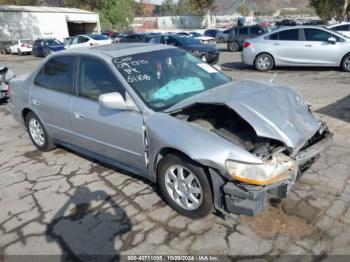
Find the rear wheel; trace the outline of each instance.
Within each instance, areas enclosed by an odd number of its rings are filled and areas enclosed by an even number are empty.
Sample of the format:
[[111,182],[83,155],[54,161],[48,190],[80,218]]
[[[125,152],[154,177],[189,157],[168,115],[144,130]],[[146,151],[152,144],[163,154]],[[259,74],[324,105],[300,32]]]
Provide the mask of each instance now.
[[350,54],[348,54],[343,58],[342,63],[342,69],[347,72],[350,72]]
[[229,43],[228,41],[227,46],[228,51],[233,52],[238,52],[240,49],[240,47],[238,43],[234,41],[230,42]]
[[258,56],[255,61],[255,66],[258,71],[265,72],[270,71],[274,66],[274,61],[272,56],[268,54],[262,54]]
[[169,154],[163,158],[159,164],[157,172],[159,188],[165,201],[176,211],[182,215],[192,218],[202,218],[209,214],[213,209],[213,200],[211,187],[207,176],[204,169],[188,158],[172,154]]
[[23,54],[20,50],[19,48],[18,50],[18,55],[22,56]]
[[40,151],[44,151],[45,152],[50,151],[56,147],[52,140],[52,139],[48,134],[46,130],[43,125],[39,119],[34,113],[30,112],[26,116],[25,120],[26,126],[30,137],[33,143]]

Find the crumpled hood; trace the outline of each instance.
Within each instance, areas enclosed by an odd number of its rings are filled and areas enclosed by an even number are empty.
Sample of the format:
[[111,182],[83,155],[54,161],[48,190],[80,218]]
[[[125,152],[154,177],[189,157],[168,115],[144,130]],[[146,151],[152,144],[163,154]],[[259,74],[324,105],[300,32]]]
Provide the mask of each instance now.
[[237,81],[216,88],[192,97],[181,102],[168,109],[167,112],[174,111],[190,106],[195,103],[224,104],[231,108],[250,124],[254,129],[258,136],[274,139],[284,143],[295,151],[300,150],[303,145],[315,134],[320,127],[320,123],[308,110],[307,106],[297,91],[288,87],[284,87],[269,83],[264,83],[253,81]]

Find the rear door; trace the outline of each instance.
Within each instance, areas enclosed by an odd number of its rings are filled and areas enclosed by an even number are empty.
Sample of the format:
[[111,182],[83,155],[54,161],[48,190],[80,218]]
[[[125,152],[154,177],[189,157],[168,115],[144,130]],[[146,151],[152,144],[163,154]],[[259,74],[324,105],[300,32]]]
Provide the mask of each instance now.
[[144,173],[146,172],[146,166],[144,156],[143,133],[143,115],[139,112],[127,110],[108,109],[100,106],[98,99],[101,94],[118,92],[125,97],[127,92],[114,74],[110,69],[106,62],[94,57],[84,56],[80,58],[77,77],[78,92],[78,96],[74,97],[72,103],[73,123],[76,134],[76,140],[79,141],[78,146],[92,152],[117,162],[122,165]]
[[[339,44],[342,40],[338,36],[334,35],[328,31],[322,29],[314,28],[306,28],[302,31],[304,31],[304,39],[303,43],[305,48],[302,54],[308,64],[312,65],[321,66],[335,66],[339,64],[340,58],[341,45]],[[328,39],[333,36],[338,42],[334,44],[329,42]]]
[[290,29],[286,30],[280,31],[273,34],[269,35],[268,39],[271,52],[274,57],[276,65],[299,65],[304,63],[303,55],[300,54],[304,48],[303,44],[300,40],[300,36],[301,32],[299,29]]
[[33,110],[39,117],[48,131],[50,135],[56,139],[66,142],[71,142],[73,137],[73,130],[71,118],[71,103],[73,91],[75,60],[75,56],[61,56],[52,58],[45,64],[36,77],[32,86],[30,96],[30,103]]

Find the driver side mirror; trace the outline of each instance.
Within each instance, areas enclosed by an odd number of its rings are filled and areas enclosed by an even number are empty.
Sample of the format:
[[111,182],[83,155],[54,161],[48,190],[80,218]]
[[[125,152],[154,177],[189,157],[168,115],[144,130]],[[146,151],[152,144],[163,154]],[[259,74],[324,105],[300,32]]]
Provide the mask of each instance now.
[[109,93],[100,95],[98,100],[100,105],[106,108],[111,109],[127,110],[138,111],[138,109],[134,103],[128,95],[126,95],[126,101],[120,93],[116,92],[112,92],[114,93]]
[[336,44],[337,41],[335,37],[330,37],[329,39],[328,37],[328,42],[332,44]]

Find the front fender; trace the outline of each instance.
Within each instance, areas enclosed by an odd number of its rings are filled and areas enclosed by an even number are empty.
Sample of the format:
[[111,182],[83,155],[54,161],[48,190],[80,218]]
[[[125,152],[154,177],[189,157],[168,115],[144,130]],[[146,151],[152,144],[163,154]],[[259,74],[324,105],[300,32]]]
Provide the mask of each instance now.
[[[148,149],[149,163],[156,163],[158,154],[165,148],[172,148],[185,154],[193,160],[205,166],[211,167],[219,170],[223,173],[226,173],[226,167],[225,163],[228,159],[242,162],[253,163],[262,163],[262,161],[242,148],[215,134],[193,124],[183,121],[164,113],[155,113],[148,117],[145,118],[145,123],[149,141]],[[154,167],[152,164],[149,164],[149,172],[155,176]]]

